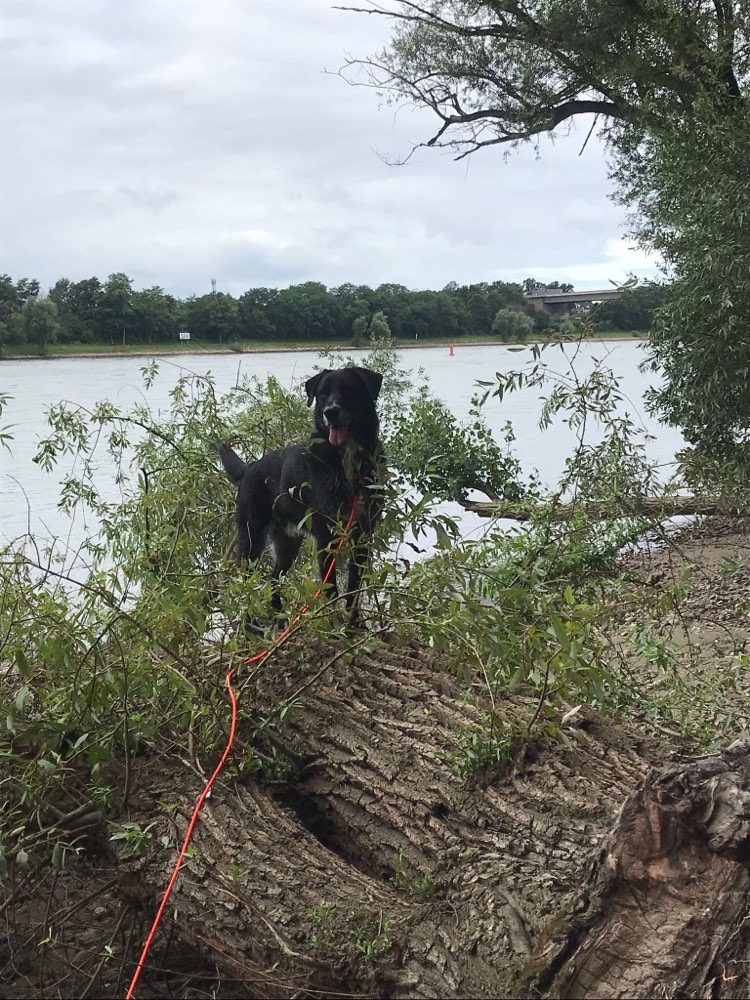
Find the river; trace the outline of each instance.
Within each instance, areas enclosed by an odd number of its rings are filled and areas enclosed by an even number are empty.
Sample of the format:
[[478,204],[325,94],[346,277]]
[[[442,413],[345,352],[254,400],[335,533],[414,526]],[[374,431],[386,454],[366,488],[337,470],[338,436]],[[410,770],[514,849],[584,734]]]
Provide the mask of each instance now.
[[[79,358],[0,361],[0,391],[11,396],[0,425],[11,425],[10,451],[0,448],[0,541],[10,541],[29,534],[38,542],[53,539],[73,551],[96,524],[86,524],[80,515],[72,521],[58,509],[59,481],[73,465],[67,461],[48,474],[32,461],[39,440],[47,434],[46,412],[63,399],[89,408],[104,399],[123,409],[145,400],[141,369],[150,359],[142,357]],[[453,357],[446,347],[410,349],[401,353],[402,366],[414,372],[416,384],[427,380],[433,394],[445,402],[458,417],[467,417],[477,380],[493,380],[495,373],[518,369],[528,360],[529,352],[502,346],[457,346]],[[169,409],[169,392],[182,370],[200,374],[213,373],[219,393],[230,389],[241,372],[259,376],[275,375],[283,385],[292,386],[310,376],[317,359],[311,352],[238,354],[211,354],[159,357],[160,376],[147,397],[153,411]],[[573,446],[573,434],[560,420],[544,433],[537,427],[541,390],[525,389],[508,395],[501,402],[489,399],[484,411],[489,426],[498,433],[507,420],[512,422],[516,436],[515,451],[525,468],[537,468],[544,483],[554,485]],[[653,377],[638,370],[644,355],[639,341],[600,342],[594,341],[575,348],[575,369],[580,379],[590,373],[596,361],[605,359],[618,377],[625,401],[622,408],[653,437],[647,448],[649,456],[667,467],[683,441],[678,431],[663,426],[647,413],[642,398]],[[558,347],[545,351],[545,358],[559,373],[568,373],[568,362]],[[462,530],[468,535],[481,532],[484,522],[461,511]],[[104,487],[105,495],[114,496],[114,487]]]

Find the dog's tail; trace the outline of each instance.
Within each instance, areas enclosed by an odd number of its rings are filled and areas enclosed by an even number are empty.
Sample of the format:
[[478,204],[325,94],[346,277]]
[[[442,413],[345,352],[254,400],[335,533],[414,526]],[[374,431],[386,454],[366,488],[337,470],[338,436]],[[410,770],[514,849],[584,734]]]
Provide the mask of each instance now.
[[219,454],[222,464],[227,475],[230,480],[238,486],[243,478],[248,465],[237,455],[231,447],[222,443],[219,447]]

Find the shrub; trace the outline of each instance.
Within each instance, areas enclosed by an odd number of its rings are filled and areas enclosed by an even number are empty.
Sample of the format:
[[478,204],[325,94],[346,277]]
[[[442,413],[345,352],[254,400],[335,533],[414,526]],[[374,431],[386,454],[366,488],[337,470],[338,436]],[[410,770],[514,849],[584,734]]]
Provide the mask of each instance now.
[[504,341],[523,341],[532,333],[534,326],[534,321],[525,313],[519,310],[511,308],[503,308],[496,313],[492,327],[492,333]]

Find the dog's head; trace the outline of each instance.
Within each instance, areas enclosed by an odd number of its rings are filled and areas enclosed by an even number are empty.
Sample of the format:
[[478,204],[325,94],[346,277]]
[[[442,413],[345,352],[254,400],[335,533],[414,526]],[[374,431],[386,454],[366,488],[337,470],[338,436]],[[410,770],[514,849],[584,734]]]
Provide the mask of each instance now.
[[375,402],[379,394],[383,378],[381,374],[362,367],[349,367],[341,369],[320,371],[305,383],[309,407],[315,399],[315,420],[318,430],[326,436],[332,446],[345,445],[351,438],[358,444],[367,445],[375,442],[378,430],[378,423]]

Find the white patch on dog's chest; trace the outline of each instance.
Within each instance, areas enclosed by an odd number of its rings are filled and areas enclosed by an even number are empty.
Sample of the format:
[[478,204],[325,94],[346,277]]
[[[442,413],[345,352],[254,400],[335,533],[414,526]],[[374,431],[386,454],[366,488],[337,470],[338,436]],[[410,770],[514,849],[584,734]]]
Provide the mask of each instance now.
[[306,524],[302,525],[292,521],[284,521],[282,524],[282,528],[287,536],[293,539],[303,537],[309,533]]
[[344,446],[344,452],[342,458],[342,466],[346,481],[352,485],[361,478],[362,455],[362,451],[358,444],[351,439],[349,439]]

